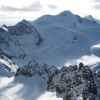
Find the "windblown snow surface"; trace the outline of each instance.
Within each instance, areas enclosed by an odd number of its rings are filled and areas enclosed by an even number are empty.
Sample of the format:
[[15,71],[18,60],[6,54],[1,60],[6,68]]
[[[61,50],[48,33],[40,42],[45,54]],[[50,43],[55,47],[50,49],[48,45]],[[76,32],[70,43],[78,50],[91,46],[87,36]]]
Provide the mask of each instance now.
[[[86,65],[87,65],[91,68],[93,72],[97,71],[99,68],[98,66],[100,62],[100,23],[93,19],[89,18],[81,18],[80,16],[72,14],[70,11],[64,11],[57,15],[45,15],[41,17],[34,21],[29,21],[29,22],[24,20],[16,25],[12,27],[10,27],[2,26],[4,37],[1,34],[2,33],[0,30],[0,34],[2,38],[0,36],[0,40],[6,36],[6,40],[0,43],[1,47],[0,50],[2,49],[4,52],[4,54],[12,55],[10,60],[8,56],[4,55],[3,59],[1,56],[0,60],[1,64],[0,65],[0,100],[63,100],[62,96],[57,96],[57,94],[53,91],[47,92],[46,90],[47,84],[44,78],[40,77],[41,76],[36,75],[32,77],[25,77],[20,75],[16,77],[15,78],[14,74],[18,68],[18,67],[22,67],[28,63],[31,60],[35,59],[40,64],[45,63],[51,66],[53,65],[59,68],[59,69],[63,66],[73,65],[77,65],[81,62],[82,62]],[[10,67],[12,71],[13,72],[6,72],[4,67],[3,69],[2,63]],[[82,100],[81,95],[78,99],[78,100]],[[18,30],[21,25],[22,29],[23,30]],[[6,41],[7,42],[9,46],[7,48],[7,44],[4,42]]]

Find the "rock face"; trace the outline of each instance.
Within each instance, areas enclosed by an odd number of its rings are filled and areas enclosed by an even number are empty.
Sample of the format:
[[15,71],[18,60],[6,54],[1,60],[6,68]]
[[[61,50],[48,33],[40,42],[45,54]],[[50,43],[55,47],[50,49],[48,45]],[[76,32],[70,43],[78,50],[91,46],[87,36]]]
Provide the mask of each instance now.
[[100,100],[100,69],[98,69],[95,73],[94,78],[96,79],[94,80],[97,88],[97,98],[96,96],[97,100]]
[[55,67],[53,66],[49,66],[46,64],[37,65],[39,64],[34,60],[28,63],[28,64],[23,67],[19,67],[17,71],[15,76],[22,75],[26,76],[27,77],[31,77],[35,75],[37,75],[41,76],[45,79],[47,80],[45,81],[48,81],[50,76],[55,73],[55,71],[59,70]]
[[56,72],[55,73],[55,74],[51,76],[49,82],[48,80],[48,85],[47,90],[54,89],[55,87],[57,94],[57,95],[62,94],[64,94],[64,100],[72,100],[70,99],[75,100],[78,98],[76,97],[81,95],[83,90],[86,85],[86,81],[85,83],[83,76],[82,75],[82,70],[79,70],[77,66],[68,66],[70,67],[63,66],[61,69]]
[[[22,67],[18,69],[15,76],[17,77],[18,75],[22,75],[26,77],[31,77],[35,75],[38,75],[42,77],[46,80],[47,84],[47,91],[51,91],[52,90],[56,91],[57,96],[62,96],[63,94],[63,100],[78,100],[79,97],[82,97],[83,99],[84,100],[99,100],[99,92],[98,93],[99,89],[99,81],[97,81],[98,76],[99,77],[98,73],[100,72],[97,72],[97,76],[94,77],[93,73],[89,67],[88,66],[84,66],[84,64],[80,63],[79,66],[68,66],[70,67],[64,66],[60,69],[56,68],[58,67],[52,66],[48,66],[47,64],[43,64],[39,65],[35,60],[28,63],[28,64],[23,67]],[[94,81],[96,80],[97,82]],[[97,88],[98,86],[98,90]],[[98,99],[96,99],[97,97]]]
[[9,33],[13,35],[20,36],[18,35],[32,34],[33,34],[36,39],[37,39],[36,44],[37,45],[39,45],[41,43],[42,39],[39,33],[36,28],[27,21],[25,19],[23,20],[16,25],[11,27],[9,27]]
[[10,26],[8,27],[5,25],[3,25],[0,29],[0,55],[6,56],[7,57],[11,59],[14,58],[19,58],[23,59],[25,58],[27,54],[25,53],[27,52],[25,48],[28,44],[28,47],[36,46],[40,45],[40,44],[42,41],[42,39],[39,32],[38,32],[36,28],[27,21],[26,20],[22,20],[22,21],[18,23],[14,26]]
[[95,100],[95,99],[97,95],[97,91],[96,84],[94,82],[94,78],[93,74],[91,70],[88,66],[85,66],[83,69],[82,73],[85,80],[86,82],[87,80],[87,84],[86,87],[83,92],[83,98],[84,100],[88,97],[89,100]]

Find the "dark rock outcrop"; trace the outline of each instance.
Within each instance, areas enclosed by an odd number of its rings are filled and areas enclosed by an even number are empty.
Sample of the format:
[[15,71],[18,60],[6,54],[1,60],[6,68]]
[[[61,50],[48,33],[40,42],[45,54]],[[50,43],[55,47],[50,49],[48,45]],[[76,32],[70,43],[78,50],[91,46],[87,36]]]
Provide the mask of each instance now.
[[97,86],[97,85],[94,80],[95,80],[93,73],[89,67],[88,66],[84,66],[84,64],[82,63],[79,64],[79,67],[75,65],[76,66],[68,66],[70,67],[64,66],[60,69],[57,69],[59,68],[52,66],[48,66],[47,64],[43,64],[39,65],[35,60],[28,63],[28,64],[23,67],[19,68],[17,71],[15,76],[22,75],[27,77],[31,77],[35,75],[38,75],[42,77],[46,80],[47,84],[47,91],[51,91],[52,89],[56,91],[57,95],[57,96],[62,95],[63,95],[63,100],[77,100],[77,98],[81,96],[83,99],[84,100],[96,100],[95,97],[96,99],[98,95]]

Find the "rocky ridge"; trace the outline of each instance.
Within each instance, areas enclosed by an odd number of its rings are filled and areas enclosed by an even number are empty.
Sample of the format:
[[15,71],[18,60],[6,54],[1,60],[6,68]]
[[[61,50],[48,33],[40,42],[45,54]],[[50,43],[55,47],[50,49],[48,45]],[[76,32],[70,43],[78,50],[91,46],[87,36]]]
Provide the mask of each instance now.
[[[0,55],[2,55],[8,57],[10,59],[15,58],[19,58],[23,59],[25,58],[27,54],[26,55],[25,49],[22,48],[26,47],[26,45],[29,39],[31,40],[30,36],[31,37],[33,37],[32,39],[32,41],[33,39],[32,44],[37,46],[40,45],[41,41],[42,43],[42,39],[39,32],[38,32],[36,28],[27,21],[26,20],[22,20],[22,21],[18,23],[14,26],[10,26],[8,27],[5,25],[3,25],[0,29]],[[23,39],[26,37],[27,37],[27,40]],[[22,40],[24,41],[21,41]],[[30,44],[31,46],[31,43]]]
[[99,100],[99,88],[96,88],[100,86],[99,85],[98,79],[100,79],[99,75],[96,75],[100,72],[96,72],[95,75],[90,68],[82,63],[79,64],[79,66],[72,66],[66,67],[68,66],[63,66],[62,68],[58,69],[57,67],[53,66],[48,66],[47,64],[43,64],[39,65],[35,60],[28,63],[28,64],[23,67],[18,68],[18,69],[15,76],[18,77],[16,76],[22,75],[26,77],[31,77],[37,75],[38,75],[44,78],[47,83],[47,91],[52,91],[52,90],[56,91],[57,96],[62,96],[63,94],[63,100],[78,100],[78,96],[79,97],[83,98],[83,100]]

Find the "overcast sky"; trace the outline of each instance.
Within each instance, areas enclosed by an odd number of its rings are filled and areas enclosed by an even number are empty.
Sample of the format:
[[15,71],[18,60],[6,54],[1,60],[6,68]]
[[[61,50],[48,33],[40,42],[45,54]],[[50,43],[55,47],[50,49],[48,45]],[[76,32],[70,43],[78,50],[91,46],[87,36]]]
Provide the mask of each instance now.
[[34,20],[39,17],[43,15],[48,14],[55,15],[61,12],[66,10],[70,10],[72,13],[77,14],[83,17],[83,16],[90,15],[91,15],[96,18],[100,20],[100,0],[0,0],[0,25],[4,24],[11,25],[12,25],[23,19],[30,20]]

